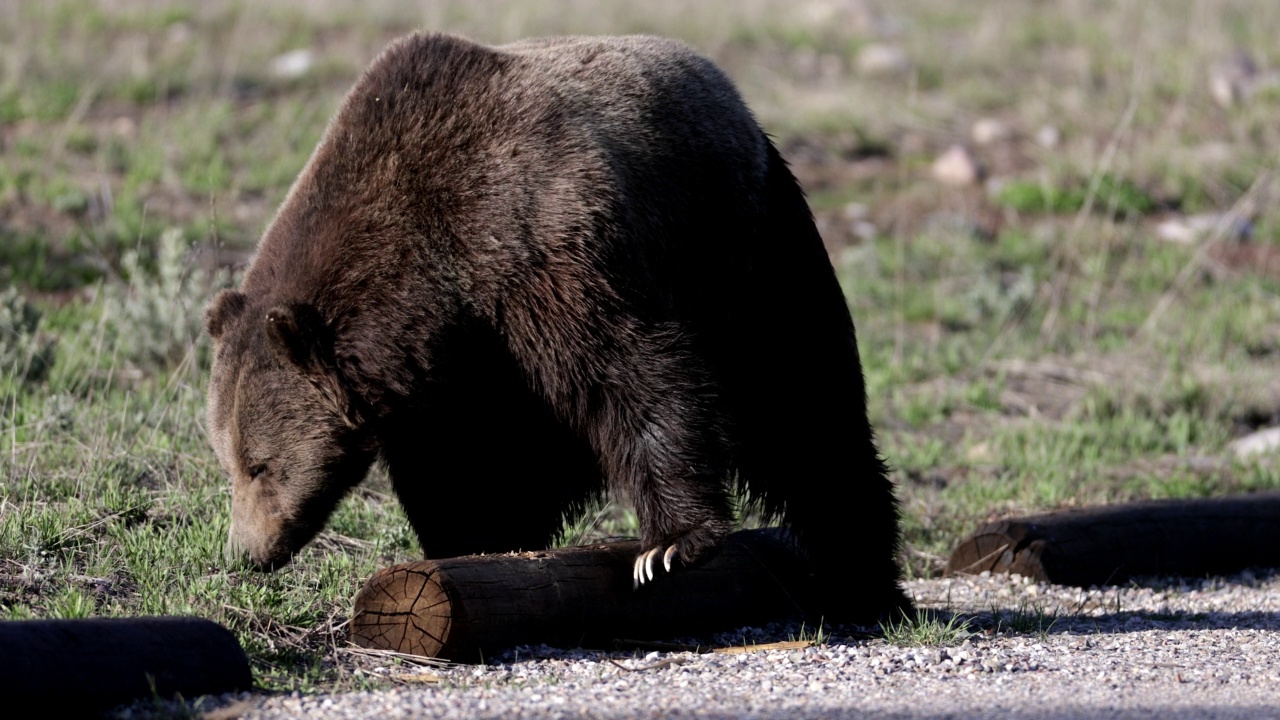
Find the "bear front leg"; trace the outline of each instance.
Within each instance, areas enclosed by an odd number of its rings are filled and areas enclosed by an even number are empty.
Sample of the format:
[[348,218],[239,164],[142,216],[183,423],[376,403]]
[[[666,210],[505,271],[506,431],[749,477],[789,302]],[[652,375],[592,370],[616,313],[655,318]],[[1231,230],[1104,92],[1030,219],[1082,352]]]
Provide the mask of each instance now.
[[616,384],[605,393],[607,399],[595,425],[594,440],[613,488],[630,497],[638,515],[643,550],[633,566],[633,583],[637,587],[654,579],[659,557],[663,569],[670,573],[677,563],[692,566],[715,555],[734,526],[728,489],[729,457],[725,423],[715,404],[715,394],[687,365],[676,367],[651,357],[638,363],[628,381]]
[[[718,551],[734,526],[728,484],[731,463],[729,418],[722,405],[720,388],[690,330],[673,322],[651,323],[620,312],[603,299],[610,296],[609,288],[597,288],[590,303],[581,299],[556,305],[554,314],[534,315],[541,302],[536,298],[506,304],[508,329],[513,351],[555,412],[571,427],[582,428],[599,461],[599,466],[614,494],[630,498],[638,514],[643,551],[634,564],[635,584],[652,580],[659,556],[665,569],[700,563]],[[543,277],[542,281],[553,286],[556,279]],[[572,293],[562,287],[561,294],[572,298]]]
[[675,560],[686,566],[695,565],[716,555],[733,527],[733,520],[723,479],[713,475],[691,473],[677,478],[654,476],[642,481],[649,488],[639,490],[634,501],[640,526],[642,551],[635,559],[633,567],[633,586],[637,588],[655,579],[655,565],[661,556],[661,567],[668,573],[673,571]]

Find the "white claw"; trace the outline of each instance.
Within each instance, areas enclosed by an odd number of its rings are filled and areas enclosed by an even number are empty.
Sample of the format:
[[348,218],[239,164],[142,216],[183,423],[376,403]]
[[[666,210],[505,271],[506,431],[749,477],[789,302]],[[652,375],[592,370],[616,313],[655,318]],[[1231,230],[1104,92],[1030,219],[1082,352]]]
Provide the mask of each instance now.
[[[648,582],[654,580],[654,562],[662,549],[658,547],[641,553],[635,560],[633,567],[633,590]],[[662,555],[662,565],[669,574],[672,570],[672,562],[678,550],[676,545],[669,546]]]

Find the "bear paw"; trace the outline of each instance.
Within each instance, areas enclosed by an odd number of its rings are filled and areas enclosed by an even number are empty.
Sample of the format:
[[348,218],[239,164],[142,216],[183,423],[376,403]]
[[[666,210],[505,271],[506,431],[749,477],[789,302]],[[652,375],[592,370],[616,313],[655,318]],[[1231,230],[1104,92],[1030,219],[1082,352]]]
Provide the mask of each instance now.
[[[638,588],[646,582],[654,580],[654,561],[662,547],[656,547],[640,554],[635,560],[633,568],[633,589]],[[672,559],[678,551],[677,545],[669,545],[663,555],[663,567],[669,574],[672,570]]]

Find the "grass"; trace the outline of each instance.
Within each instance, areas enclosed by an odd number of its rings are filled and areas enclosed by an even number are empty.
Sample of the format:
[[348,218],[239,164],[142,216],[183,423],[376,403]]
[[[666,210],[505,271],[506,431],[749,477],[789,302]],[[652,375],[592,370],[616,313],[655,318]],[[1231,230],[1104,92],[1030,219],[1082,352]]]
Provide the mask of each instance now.
[[958,645],[974,634],[970,621],[950,612],[944,620],[941,614],[923,609],[915,611],[914,616],[902,618],[896,621],[887,621],[880,626],[884,639],[890,644],[903,647],[933,647]]
[[815,628],[807,628],[805,623],[802,623],[798,633],[787,636],[789,642],[806,642],[816,646],[820,646],[826,644],[829,639],[829,635],[821,618]]
[[[295,0],[256,10],[245,4],[61,0],[0,8],[0,526],[0,618],[196,613],[228,624],[248,650],[260,684],[271,689],[361,688],[370,680],[352,670],[372,661],[343,652],[345,619],[358,584],[378,566],[415,557],[415,542],[382,476],[375,476],[341,506],[325,534],[292,566],[273,576],[239,574],[220,561],[230,495],[205,438],[202,413],[208,358],[198,314],[208,295],[233,279],[357,72],[392,37],[419,26],[495,41],[552,33],[656,32],[686,39],[726,67],[805,185],[855,315],[875,426],[904,503],[905,562],[910,577],[932,577],[960,537],[993,515],[1147,498],[1227,494],[1280,487],[1275,458],[1236,459],[1227,444],[1245,432],[1280,421],[1280,262],[1280,158],[1279,93],[1262,91],[1229,108],[1213,103],[1206,78],[1212,65],[1240,49],[1265,70],[1280,66],[1273,40],[1280,28],[1280,5],[1263,0],[1027,4],[1018,0],[983,0],[958,8],[938,0],[907,0],[866,16],[826,3],[651,3],[391,2],[358,12],[315,0]],[[991,179],[989,187],[945,188],[929,178],[929,163],[981,118],[997,118],[1013,129],[1008,139],[972,148]],[[1244,233],[1205,235],[1187,246],[1157,239],[1157,223],[1186,214],[1234,211]],[[634,532],[634,512],[607,505],[566,523],[562,543]],[[942,642],[968,629],[924,614],[885,629],[892,642]],[[857,54],[871,42],[897,43],[912,62],[899,74],[860,75]],[[315,50],[316,64],[297,78],[272,75],[270,59],[299,47]],[[1028,608],[1001,615],[1002,627],[1037,634],[1053,621]]]
[[1000,188],[995,197],[997,203],[1018,212],[1074,213],[1083,210],[1092,198],[1100,209],[1120,214],[1140,215],[1149,213],[1157,208],[1157,201],[1144,190],[1130,181],[1120,180],[1108,175],[1098,177],[1096,188],[1090,183],[1082,183],[1072,188],[1058,188],[1025,181],[1011,181]]
[[1017,607],[1006,610],[992,606],[991,613],[994,625],[993,631],[996,635],[1005,632],[1024,635],[1034,635],[1044,641],[1057,622],[1058,616],[1056,611],[1046,609],[1043,605],[1022,601]]

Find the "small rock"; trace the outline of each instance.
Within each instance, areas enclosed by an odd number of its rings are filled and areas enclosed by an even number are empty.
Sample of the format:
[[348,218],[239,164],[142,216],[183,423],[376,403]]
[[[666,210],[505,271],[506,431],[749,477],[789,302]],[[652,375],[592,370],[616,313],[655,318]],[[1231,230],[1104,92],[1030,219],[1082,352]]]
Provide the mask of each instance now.
[[1221,107],[1228,108],[1244,101],[1249,93],[1249,87],[1257,72],[1256,64],[1248,54],[1242,51],[1236,51],[1231,57],[1214,64],[1209,68],[1209,89],[1214,99]]
[[1046,149],[1052,149],[1056,147],[1061,140],[1061,134],[1058,128],[1052,125],[1043,125],[1037,132],[1035,136],[1035,140],[1037,144]]
[[1280,448],[1280,427],[1270,427],[1232,441],[1229,445],[1230,449],[1239,457],[1249,457],[1265,453],[1273,452]]
[[111,126],[112,132],[116,135],[124,139],[133,139],[136,134],[137,126],[134,120],[127,116],[119,116],[112,121]]
[[281,79],[287,80],[299,78],[307,73],[315,63],[315,54],[312,50],[304,48],[287,52],[277,56],[270,61],[269,71],[272,76]]
[[971,128],[971,136],[974,142],[979,145],[987,145],[997,142],[1008,140],[1013,137],[1012,127],[997,118],[983,118],[976,121]]
[[866,36],[870,35],[883,36],[900,32],[902,23],[900,19],[885,15],[876,4],[867,0],[810,0],[794,8],[795,15],[807,25],[838,28],[849,34]]
[[852,236],[861,241],[866,242],[874,240],[878,235],[878,228],[874,223],[863,220],[850,223],[850,232]]
[[185,22],[175,22],[166,27],[165,38],[168,43],[175,46],[182,46],[187,44],[193,36],[193,30],[190,24]]
[[858,54],[856,60],[856,67],[861,74],[869,76],[880,76],[893,75],[907,72],[911,67],[911,62],[906,52],[900,46],[886,43],[872,43],[863,47]]
[[1210,234],[1224,230],[1226,238],[1236,240],[1246,237],[1252,231],[1252,224],[1248,218],[1231,213],[1206,213],[1188,216],[1178,216],[1167,218],[1159,223],[1156,228],[1156,236],[1162,240],[1178,244],[1191,244]]
[[961,186],[975,184],[981,180],[982,171],[977,161],[966,147],[957,144],[952,146],[937,158],[932,165],[931,171],[934,178],[940,182],[950,185]]
[[1158,224],[1155,231],[1158,239],[1177,244],[1188,245],[1193,243],[1197,240],[1201,233],[1191,226],[1186,218],[1170,218],[1162,221]]
[[842,212],[845,218],[851,221],[863,220],[868,218],[870,213],[870,207],[864,203],[854,202],[849,202],[842,208]]
[[976,462],[983,462],[991,459],[992,455],[991,448],[987,442],[980,442],[970,447],[966,454],[966,459]]
[[988,197],[995,199],[999,197],[1004,188],[1009,184],[1011,178],[1000,176],[993,176],[987,178],[984,182],[984,191]]

